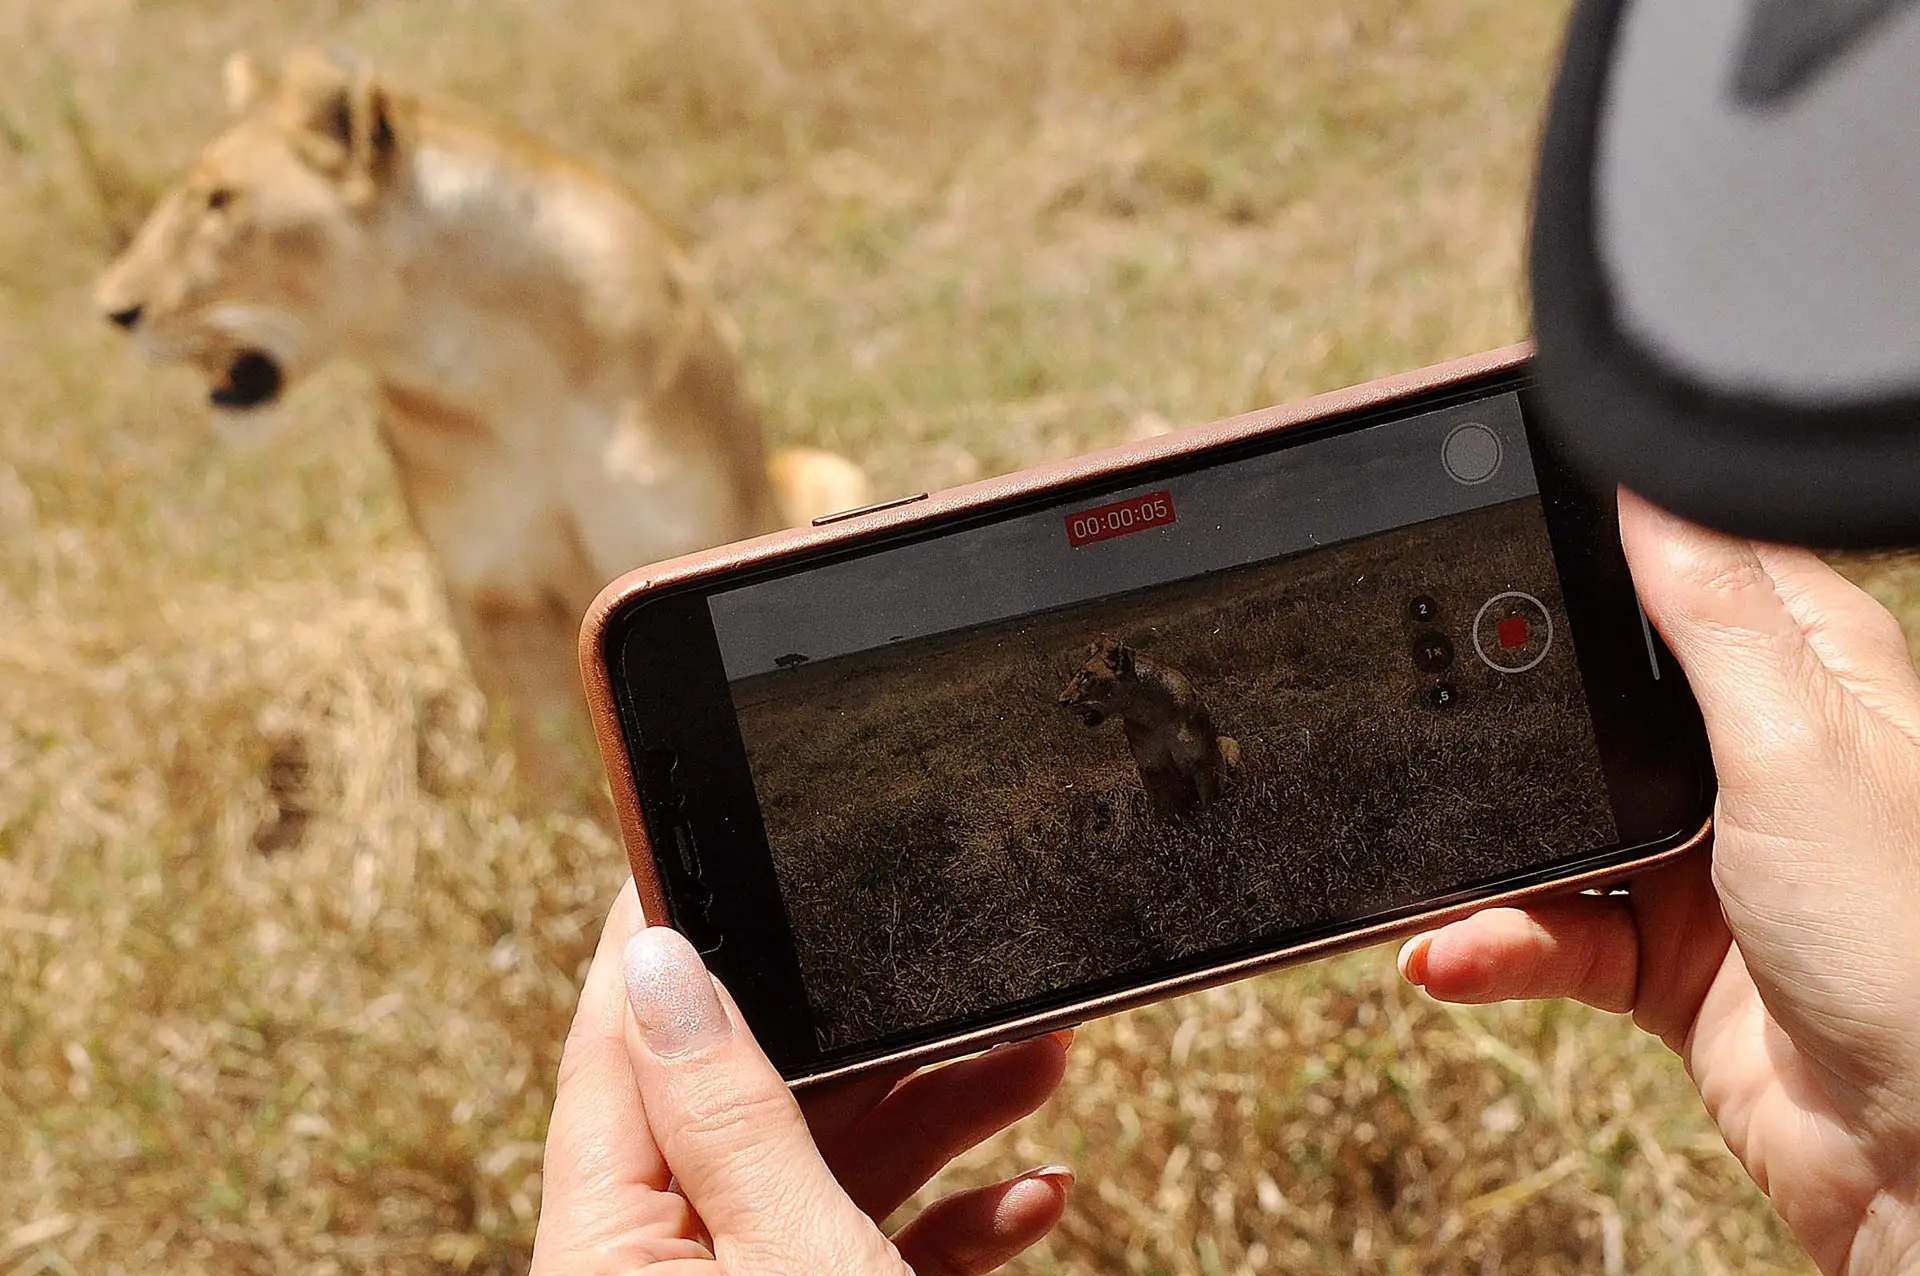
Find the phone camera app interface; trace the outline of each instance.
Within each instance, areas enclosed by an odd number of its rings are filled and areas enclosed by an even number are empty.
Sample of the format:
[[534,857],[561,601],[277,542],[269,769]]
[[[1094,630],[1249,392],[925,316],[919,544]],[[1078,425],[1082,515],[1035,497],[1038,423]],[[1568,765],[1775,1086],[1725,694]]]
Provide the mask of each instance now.
[[1615,841],[1616,833],[1516,397],[1507,394],[715,594],[710,606],[812,1014],[822,1042],[844,1046],[1140,970],[1359,917]]

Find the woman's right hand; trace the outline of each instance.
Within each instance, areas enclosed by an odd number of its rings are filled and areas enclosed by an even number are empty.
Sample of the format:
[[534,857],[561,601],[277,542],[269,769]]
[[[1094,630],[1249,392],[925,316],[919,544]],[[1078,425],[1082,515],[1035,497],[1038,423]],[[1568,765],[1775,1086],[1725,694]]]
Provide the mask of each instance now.
[[1626,1011],[1681,1055],[1722,1135],[1824,1271],[1859,1275],[1920,1269],[1920,684],[1899,626],[1888,612],[1808,552],[1751,544],[1690,526],[1623,492],[1621,531],[1643,604],[1686,670],[1704,711],[1720,785],[1713,850],[1633,881],[1629,897],[1575,897],[1520,910],[1494,909],[1408,942],[1401,969],[1436,997],[1460,1003],[1570,996],[1610,1011]]

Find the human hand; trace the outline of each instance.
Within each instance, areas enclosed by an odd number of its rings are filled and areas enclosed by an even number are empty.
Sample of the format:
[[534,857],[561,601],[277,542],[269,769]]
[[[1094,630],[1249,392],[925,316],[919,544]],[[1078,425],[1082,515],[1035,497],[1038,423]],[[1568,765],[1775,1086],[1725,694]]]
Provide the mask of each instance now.
[[1680,1054],[1727,1142],[1824,1272],[1862,1276],[1920,1265],[1920,682],[1894,617],[1807,551],[1754,545],[1695,528],[1623,492],[1621,534],[1643,604],[1685,669],[1703,709],[1720,785],[1713,850],[1633,880],[1629,897],[1578,896],[1522,909],[1494,909],[1407,942],[1400,955],[1402,973],[1440,999],[1459,1002],[1571,997],[1633,1018]]
[[667,1276],[902,1276],[972,1276],[995,1269],[1043,1237],[1059,1219],[1073,1176],[1063,1167],[1045,1167],[996,1185],[949,1196],[930,1206],[889,1240],[878,1225],[953,1158],[1036,1108],[1058,1088],[1070,1035],[1036,1038],[910,1078],[904,1069],[810,1089],[797,1103],[690,945],[673,930],[644,927],[632,884],[616,899],[588,974],[561,1064],[545,1159],[544,1196],[533,1261],[534,1273],[615,1272]]

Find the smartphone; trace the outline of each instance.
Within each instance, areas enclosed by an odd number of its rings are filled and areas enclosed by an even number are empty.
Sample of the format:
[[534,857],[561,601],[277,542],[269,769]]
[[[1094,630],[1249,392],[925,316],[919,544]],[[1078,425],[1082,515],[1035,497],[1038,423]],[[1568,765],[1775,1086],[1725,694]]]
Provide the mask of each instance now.
[[1613,493],[1588,490],[1544,445],[1524,348],[1514,348],[936,495],[920,495],[644,569],[608,586],[582,628],[584,678],[647,919],[691,937],[785,1077],[800,1084],[899,1061],[933,1061],[1308,957],[1381,941],[1491,904],[1608,885],[1704,840],[1715,789],[1700,716],[1681,674],[1640,611],[1618,543]]

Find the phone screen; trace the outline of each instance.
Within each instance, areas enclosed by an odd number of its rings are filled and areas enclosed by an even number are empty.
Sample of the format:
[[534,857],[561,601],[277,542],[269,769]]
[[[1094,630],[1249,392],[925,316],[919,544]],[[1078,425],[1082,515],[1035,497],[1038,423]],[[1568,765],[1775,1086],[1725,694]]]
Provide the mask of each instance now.
[[663,894],[787,1076],[810,1077],[921,1044],[954,1040],[1339,937],[1425,911],[1643,858],[1694,836],[1711,807],[1712,776],[1693,698],[1638,608],[1618,543],[1612,496],[1584,489],[1542,445],[1525,374],[1498,373],[1483,382],[1234,441],[643,594],[605,638]]
[[[816,1040],[830,1052],[1358,917],[1614,846],[1622,840],[1580,661],[1583,637],[1568,610],[1519,395],[1511,391],[709,594],[706,602]],[[1635,656],[1656,680],[1662,671],[1650,636]]]

